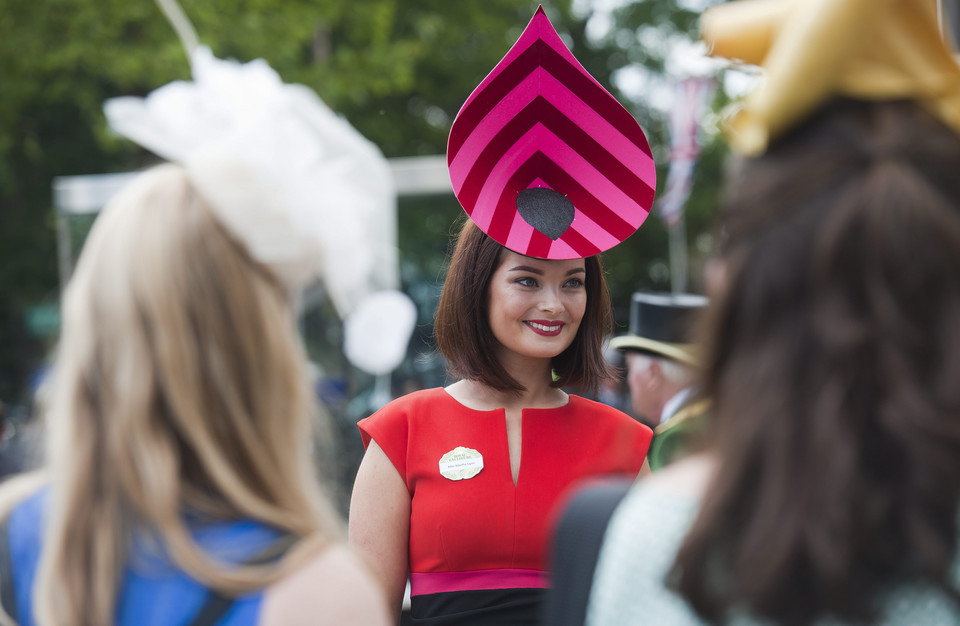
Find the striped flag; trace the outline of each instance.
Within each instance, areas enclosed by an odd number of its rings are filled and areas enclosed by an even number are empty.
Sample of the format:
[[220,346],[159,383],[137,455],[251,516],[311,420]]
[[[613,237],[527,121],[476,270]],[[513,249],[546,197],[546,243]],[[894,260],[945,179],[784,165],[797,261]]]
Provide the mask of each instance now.
[[702,77],[691,77],[678,82],[676,86],[674,105],[671,110],[669,120],[670,142],[670,162],[665,191],[660,197],[658,205],[660,216],[668,227],[675,227],[682,218],[685,204],[691,192],[695,164],[700,152],[699,135],[699,119],[706,104],[714,89],[714,79]]

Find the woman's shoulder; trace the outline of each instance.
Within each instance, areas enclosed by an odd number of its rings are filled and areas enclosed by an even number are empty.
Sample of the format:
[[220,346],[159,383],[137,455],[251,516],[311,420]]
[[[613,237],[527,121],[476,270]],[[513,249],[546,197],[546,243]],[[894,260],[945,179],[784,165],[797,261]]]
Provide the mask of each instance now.
[[599,414],[615,416],[617,419],[624,418],[634,421],[629,415],[618,409],[602,402],[574,394],[568,394],[568,405],[571,410],[576,411],[589,412],[595,414]]
[[333,544],[324,549],[290,574],[267,589],[260,623],[264,626],[284,625],[289,626],[324,623],[364,626],[381,626],[389,623],[386,602],[382,592],[373,577],[349,548],[339,544]]
[[450,397],[442,387],[435,387],[415,391],[405,394],[394,399],[372,414],[372,416],[383,414],[408,412],[424,405],[429,404],[434,404],[448,401]]
[[571,414],[588,418],[595,423],[601,420],[626,428],[638,431],[647,431],[652,435],[651,429],[628,414],[610,405],[573,394],[569,394],[569,401],[567,407]]
[[429,388],[415,391],[393,399],[367,417],[362,419],[358,422],[362,431],[380,424],[391,424],[405,422],[408,417],[422,413],[425,407],[437,405],[445,401],[446,394],[442,388]]

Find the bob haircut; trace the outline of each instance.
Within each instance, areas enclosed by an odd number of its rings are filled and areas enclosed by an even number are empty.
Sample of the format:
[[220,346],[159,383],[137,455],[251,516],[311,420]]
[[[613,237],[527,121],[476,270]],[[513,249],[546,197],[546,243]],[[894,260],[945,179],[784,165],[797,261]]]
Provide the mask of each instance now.
[[[490,327],[488,317],[489,287],[494,273],[501,263],[507,249],[484,233],[470,219],[465,219],[455,243],[436,315],[434,333],[439,349],[447,360],[450,371],[457,376],[479,382],[497,390],[521,392],[526,389],[502,368],[496,356],[497,341]],[[585,259],[586,310],[576,336],[570,346],[551,360],[555,378],[551,385],[557,387],[575,386],[589,392],[595,391],[601,381],[614,376],[602,353],[604,339],[612,331],[612,313],[610,300],[600,258],[594,255]]]

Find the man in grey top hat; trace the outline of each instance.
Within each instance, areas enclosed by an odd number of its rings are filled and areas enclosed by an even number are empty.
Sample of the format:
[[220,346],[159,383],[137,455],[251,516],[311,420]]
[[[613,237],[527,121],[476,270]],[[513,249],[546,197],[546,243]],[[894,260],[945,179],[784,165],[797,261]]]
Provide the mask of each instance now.
[[707,299],[701,295],[639,292],[632,296],[629,333],[612,339],[609,347],[624,351],[628,370],[627,378],[633,409],[638,418],[654,428],[655,433],[648,457],[651,469],[655,470],[676,459],[688,449],[697,435],[702,432],[707,408],[706,403],[695,398],[692,386],[694,370],[697,365],[697,358],[689,337],[696,316],[707,303]]

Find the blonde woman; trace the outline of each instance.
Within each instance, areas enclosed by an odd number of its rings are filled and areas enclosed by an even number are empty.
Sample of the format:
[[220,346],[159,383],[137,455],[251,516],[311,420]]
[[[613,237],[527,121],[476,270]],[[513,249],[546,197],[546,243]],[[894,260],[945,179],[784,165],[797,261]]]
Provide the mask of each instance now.
[[338,543],[341,523],[317,486],[310,457],[311,416],[315,408],[291,307],[290,290],[273,267],[254,258],[242,237],[235,236],[198,192],[185,168],[165,164],[142,175],[110,203],[94,225],[64,299],[63,332],[50,393],[47,467],[40,472],[5,484],[0,494],[5,531],[2,543],[9,553],[0,589],[8,625],[11,612],[18,623],[51,626],[125,624],[385,624],[387,615],[379,591],[351,554]]

